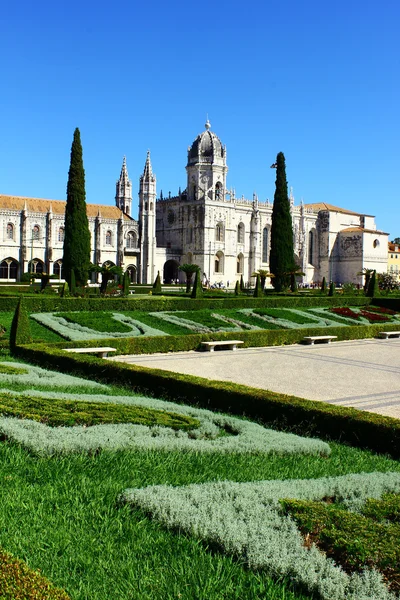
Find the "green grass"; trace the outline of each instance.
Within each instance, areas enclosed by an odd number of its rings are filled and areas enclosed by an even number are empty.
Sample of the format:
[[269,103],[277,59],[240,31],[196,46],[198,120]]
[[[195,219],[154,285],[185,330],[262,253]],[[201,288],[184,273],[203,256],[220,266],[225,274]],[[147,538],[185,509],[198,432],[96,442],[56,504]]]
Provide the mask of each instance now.
[[81,311],[79,312],[57,313],[57,316],[62,317],[69,322],[78,324],[100,332],[120,332],[125,333],[131,331],[131,328],[124,324],[114,319],[111,312],[103,311]]
[[26,395],[18,396],[7,393],[0,393],[0,415],[33,420],[55,427],[60,426],[68,426],[83,425],[90,426],[101,424],[133,423],[149,426],[159,426],[170,427],[174,429],[189,430],[200,425],[196,419],[181,414],[136,406],[130,406],[100,402],[89,402],[65,400],[54,398],[39,398]]
[[305,316],[283,309],[254,309],[253,313],[257,314],[269,316],[278,319],[284,319],[295,323],[302,324],[308,324],[315,325],[316,321],[314,318]]
[[17,446],[8,442],[0,444],[0,545],[6,550],[29,561],[30,566],[40,569],[51,581],[68,592],[73,600],[110,600],[168,600],[173,598],[210,600],[233,599],[304,600],[308,596],[291,590],[290,581],[274,582],[262,573],[249,572],[233,559],[214,551],[193,538],[168,531],[147,518],[141,511],[118,505],[117,499],[123,489],[156,484],[181,485],[219,480],[252,481],[263,479],[284,479],[338,475],[350,472],[400,470],[399,463],[380,456],[334,444],[332,455],[324,459],[308,456],[279,457],[204,455],[193,453],[124,452],[112,453],[102,452],[96,456],[72,456],[55,459],[36,459]]

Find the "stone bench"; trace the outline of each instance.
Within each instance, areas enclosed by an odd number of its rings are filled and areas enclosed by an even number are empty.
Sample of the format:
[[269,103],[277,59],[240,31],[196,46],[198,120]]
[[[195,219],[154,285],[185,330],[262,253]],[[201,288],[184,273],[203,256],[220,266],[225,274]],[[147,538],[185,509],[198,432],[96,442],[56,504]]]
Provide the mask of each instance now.
[[313,345],[316,342],[326,343],[330,343],[333,339],[337,339],[337,336],[323,335],[319,336],[305,336],[303,339],[304,343]]
[[380,338],[387,339],[391,337],[400,337],[400,331],[382,331],[378,333],[378,337]]
[[218,346],[225,346],[229,349],[234,351],[237,349],[237,345],[240,345],[244,343],[243,341],[235,340],[223,340],[219,341],[207,341],[201,342],[201,345],[207,350],[211,352],[214,351],[215,347]]
[[102,358],[106,358],[108,354],[108,352],[115,352],[116,350],[115,348],[109,347],[97,347],[95,348],[73,348],[63,349],[67,352],[76,353],[88,353],[97,354]]

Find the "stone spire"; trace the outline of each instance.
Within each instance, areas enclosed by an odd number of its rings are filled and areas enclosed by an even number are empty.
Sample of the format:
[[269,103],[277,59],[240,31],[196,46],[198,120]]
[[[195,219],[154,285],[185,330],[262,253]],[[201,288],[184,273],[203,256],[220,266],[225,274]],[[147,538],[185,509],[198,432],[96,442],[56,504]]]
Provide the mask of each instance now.
[[153,178],[153,174],[150,156],[150,150],[147,151],[147,156],[143,174],[142,178],[145,180],[149,181]]
[[125,214],[131,215],[132,209],[132,184],[129,178],[126,162],[126,157],[124,156],[121,170],[120,177],[116,184],[116,204]]

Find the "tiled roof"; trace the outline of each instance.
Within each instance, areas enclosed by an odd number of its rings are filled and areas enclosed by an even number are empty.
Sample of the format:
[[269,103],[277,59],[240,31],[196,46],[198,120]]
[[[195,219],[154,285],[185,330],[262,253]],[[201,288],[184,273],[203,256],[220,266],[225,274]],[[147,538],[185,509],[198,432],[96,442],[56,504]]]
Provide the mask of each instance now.
[[[65,215],[65,210],[66,202],[58,200],[30,198],[16,196],[0,195],[0,209],[23,211],[26,205],[28,212],[37,213],[47,213],[50,209],[54,214]],[[114,219],[118,220],[122,215],[125,220],[134,220],[122,212],[117,206],[105,205],[87,204],[87,213],[88,217],[95,217],[100,213],[101,217],[107,219]]]
[[386,233],[381,231],[368,229],[360,227],[349,227],[340,231],[340,233],[348,233],[355,232],[370,233],[380,235],[389,235]]
[[[341,213],[360,216],[362,214],[360,213],[356,213],[356,212],[345,209],[329,204],[328,203],[320,202],[321,203],[317,203],[305,204],[304,207],[312,209],[316,211],[321,211],[321,210]],[[369,215],[363,215],[366,216],[371,216]]]

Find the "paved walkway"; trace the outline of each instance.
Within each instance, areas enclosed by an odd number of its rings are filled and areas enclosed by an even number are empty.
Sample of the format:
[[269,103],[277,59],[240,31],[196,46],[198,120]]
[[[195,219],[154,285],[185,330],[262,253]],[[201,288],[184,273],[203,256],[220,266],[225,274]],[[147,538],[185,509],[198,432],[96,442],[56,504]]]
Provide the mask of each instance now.
[[143,366],[199,376],[212,380],[231,381],[313,400],[320,400],[333,404],[352,407],[394,417],[400,418],[400,338],[394,338],[387,340],[372,339],[337,342],[326,344],[239,349],[235,352],[227,350],[211,352],[186,352],[162,354],[113,356],[108,359]]

